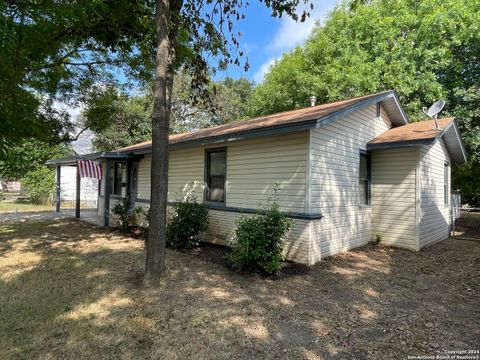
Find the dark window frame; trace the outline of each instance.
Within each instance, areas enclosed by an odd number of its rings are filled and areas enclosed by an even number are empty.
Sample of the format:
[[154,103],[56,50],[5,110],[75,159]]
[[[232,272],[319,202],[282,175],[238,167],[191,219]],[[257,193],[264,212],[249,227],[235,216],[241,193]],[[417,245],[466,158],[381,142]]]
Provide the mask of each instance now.
[[[367,182],[365,183],[366,189],[365,188],[366,197],[366,202],[362,201],[361,206],[371,206],[371,188],[372,178],[371,153],[367,151],[363,150],[359,150],[359,186],[361,181]],[[360,174],[361,156],[366,156],[367,172],[367,176],[366,178],[362,178],[361,179]]]
[[[204,182],[205,186],[204,193],[204,203],[210,204],[215,206],[226,207],[227,190],[226,192],[227,174],[227,157],[228,159],[227,147],[217,147],[205,149],[204,162]],[[209,200],[210,178],[209,180],[210,166],[210,153],[223,152],[225,153],[225,164],[224,187],[224,192],[223,201],[215,201]]]
[[122,196],[122,188],[126,186],[126,183],[122,182],[120,167],[121,164],[124,164],[125,168],[127,166],[125,162],[114,161],[109,165],[113,167],[113,169],[110,169],[110,180],[109,178],[111,189],[111,195],[116,196]]
[[449,205],[449,185],[450,187],[449,178],[449,163],[450,162],[446,161],[444,163],[444,205],[447,206]]

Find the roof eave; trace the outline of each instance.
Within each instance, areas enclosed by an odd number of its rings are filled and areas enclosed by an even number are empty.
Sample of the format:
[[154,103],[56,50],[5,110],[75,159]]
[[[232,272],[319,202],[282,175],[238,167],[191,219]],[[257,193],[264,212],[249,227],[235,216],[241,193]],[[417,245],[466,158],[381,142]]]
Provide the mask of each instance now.
[[369,143],[367,145],[367,149],[368,151],[388,149],[408,147],[423,145],[432,143],[437,139],[434,137],[430,138],[410,140],[407,140],[391,142]]
[[[451,123],[446,127],[438,137],[438,139],[443,138],[452,159],[453,160],[458,163],[463,163],[467,161],[468,155],[462,138],[460,135],[460,133],[456,119],[453,119]],[[454,139],[453,144],[450,139]],[[459,149],[455,149],[456,146]]]
[[133,156],[133,153],[123,152],[97,152],[95,153],[85,154],[83,155],[66,157],[62,158],[56,158],[47,160],[45,163],[48,166],[75,166],[78,160],[97,160],[108,159],[127,160]]
[[[408,124],[408,119],[400,105],[398,97],[395,91],[389,91],[363,100],[327,115],[316,119],[307,120],[290,124],[289,123],[267,127],[247,130],[234,133],[216,136],[204,137],[197,139],[188,140],[170,144],[170,149],[179,149],[193,146],[204,145],[209,145],[218,143],[222,143],[250,138],[284,134],[286,133],[302,131],[314,128],[320,128],[340,118],[356,111],[361,108],[381,102],[393,99],[398,106],[398,110],[401,115],[401,124]],[[136,149],[126,150],[138,154],[147,154],[151,152],[151,145]]]

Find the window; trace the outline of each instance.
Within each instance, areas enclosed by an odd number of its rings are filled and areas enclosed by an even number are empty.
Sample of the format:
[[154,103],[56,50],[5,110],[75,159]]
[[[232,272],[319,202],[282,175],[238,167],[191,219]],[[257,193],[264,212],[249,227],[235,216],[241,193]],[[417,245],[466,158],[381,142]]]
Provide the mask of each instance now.
[[360,205],[371,205],[371,159],[370,154],[365,152],[361,151],[360,155],[359,176],[359,183]]
[[110,164],[110,182],[111,190],[113,195],[122,195],[122,187],[125,187],[126,185],[124,181],[125,177],[126,165],[124,162],[114,162]]
[[226,170],[226,149],[222,148],[223,149],[212,149],[206,151],[206,188],[206,202],[225,203],[225,192]]
[[444,164],[444,204],[447,205],[449,204],[449,164],[450,163],[446,162]]

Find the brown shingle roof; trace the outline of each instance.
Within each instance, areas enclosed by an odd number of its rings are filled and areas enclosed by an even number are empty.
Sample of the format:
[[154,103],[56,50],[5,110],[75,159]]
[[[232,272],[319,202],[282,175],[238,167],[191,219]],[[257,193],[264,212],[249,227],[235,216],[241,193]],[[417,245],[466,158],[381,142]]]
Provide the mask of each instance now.
[[445,128],[455,119],[451,117],[437,120],[440,128],[439,130],[436,129],[434,120],[428,120],[412,123],[391,129],[387,131],[370,141],[369,144],[382,144],[402,142],[414,142],[416,141],[433,139],[440,135]]
[[[362,101],[386,94],[393,91],[387,91],[378,93],[320,105],[316,106],[259,117],[250,120],[242,121],[199,130],[186,133],[170,135],[169,138],[170,144],[174,144],[192,140],[196,140],[244,132],[258,129],[298,123],[305,121],[318,119],[338,111],[345,109]],[[131,151],[149,148],[151,147],[151,140],[141,143],[118,149],[119,152]]]

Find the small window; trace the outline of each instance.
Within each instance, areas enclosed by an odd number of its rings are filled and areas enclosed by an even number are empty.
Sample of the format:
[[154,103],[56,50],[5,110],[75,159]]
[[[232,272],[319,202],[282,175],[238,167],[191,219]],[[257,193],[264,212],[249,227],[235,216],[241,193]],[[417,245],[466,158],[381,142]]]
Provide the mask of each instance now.
[[444,204],[447,205],[449,204],[449,164],[450,163],[446,162],[444,164]]
[[360,205],[371,205],[371,167],[370,154],[364,152],[360,152],[359,176],[359,183]]
[[123,162],[115,162],[110,164],[110,182],[111,190],[113,195],[122,195],[122,187],[126,186],[125,182],[124,181],[124,177],[126,169],[126,164]]
[[207,150],[206,155],[206,199],[208,202],[223,203],[225,202],[225,192],[226,170],[226,149],[214,149],[212,150]]

